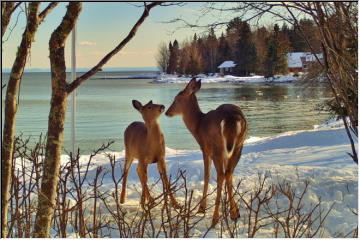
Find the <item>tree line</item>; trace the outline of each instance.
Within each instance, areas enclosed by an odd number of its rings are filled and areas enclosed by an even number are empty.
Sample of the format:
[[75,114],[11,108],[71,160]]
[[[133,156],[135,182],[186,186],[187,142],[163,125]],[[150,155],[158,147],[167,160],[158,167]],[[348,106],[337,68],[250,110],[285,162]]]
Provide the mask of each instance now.
[[292,25],[290,28],[285,22],[280,29],[278,24],[265,27],[259,27],[253,30],[248,23],[237,17],[229,22],[226,27],[225,33],[223,32],[220,37],[217,37],[213,28],[209,28],[208,33],[199,36],[195,33],[192,39],[179,43],[176,39],[168,44],[162,43],[159,48],[156,58],[158,66],[160,70],[169,74],[173,74],[192,75],[202,73],[213,73],[218,71],[217,67],[224,61],[231,60],[236,63],[233,74],[240,76],[248,76],[252,73],[264,75],[266,77],[270,77],[276,74],[284,74],[288,72],[287,61],[287,52],[310,52],[311,50],[301,34],[300,29],[304,31],[316,52],[320,52],[321,45],[317,35],[316,27],[313,21],[308,19],[303,19],[299,21],[299,26]]

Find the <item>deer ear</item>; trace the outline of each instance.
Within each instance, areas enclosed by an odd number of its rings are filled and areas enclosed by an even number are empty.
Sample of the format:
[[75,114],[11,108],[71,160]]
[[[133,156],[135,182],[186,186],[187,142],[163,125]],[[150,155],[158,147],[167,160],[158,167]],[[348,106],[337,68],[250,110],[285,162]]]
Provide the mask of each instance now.
[[195,93],[201,88],[201,80],[197,81],[196,80],[195,76],[188,84],[185,89],[185,92],[190,95],[190,94]]
[[152,100],[151,100],[146,104],[153,104]]
[[138,101],[136,100],[132,100],[133,107],[139,111],[142,109],[142,104]]

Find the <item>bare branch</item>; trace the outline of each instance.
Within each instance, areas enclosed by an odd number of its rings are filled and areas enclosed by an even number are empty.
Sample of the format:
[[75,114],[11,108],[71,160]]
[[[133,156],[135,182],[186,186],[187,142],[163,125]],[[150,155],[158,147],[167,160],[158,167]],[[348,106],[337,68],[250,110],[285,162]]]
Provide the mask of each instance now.
[[90,70],[81,76],[79,77],[67,86],[67,92],[70,93],[78,87],[86,80],[92,76],[96,73],[115,55],[134,37],[138,29],[148,16],[151,9],[161,4],[163,2],[154,2],[150,4],[145,6],[144,10],[142,15],[136,23],[132,28],[126,38],[122,40],[118,46],[117,46],[110,52],[96,65]]
[[39,15],[39,23],[40,25],[45,18],[52,10],[54,8],[60,3],[58,2],[51,2]]

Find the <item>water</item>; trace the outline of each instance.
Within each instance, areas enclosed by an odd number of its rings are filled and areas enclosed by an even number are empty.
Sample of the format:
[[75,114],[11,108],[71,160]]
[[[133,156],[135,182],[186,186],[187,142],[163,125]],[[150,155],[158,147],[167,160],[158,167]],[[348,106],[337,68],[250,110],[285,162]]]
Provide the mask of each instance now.
[[[319,124],[329,118],[329,114],[315,110],[316,105],[331,95],[324,87],[314,87],[305,89],[291,84],[272,85],[256,84],[242,84],[220,83],[218,84],[202,84],[202,88],[197,94],[200,107],[204,113],[224,103],[231,103],[241,107],[249,123],[249,136],[269,136],[288,131],[295,130],[312,129],[314,124]],[[88,153],[109,140],[116,140],[111,150],[118,151],[123,150],[123,133],[126,127],[133,121],[142,121],[141,115],[132,107],[131,100],[136,99],[144,104],[151,100],[155,103],[159,103],[169,107],[175,95],[184,88],[185,84],[154,84],[148,79],[89,79],[77,90],[77,104],[76,145],[80,148],[82,153]],[[51,94],[50,73],[25,73],[21,85],[20,102],[16,125],[16,134],[23,133],[24,136],[34,136],[34,141],[41,132],[46,134]],[[199,149],[197,144],[183,123],[181,117],[168,118],[163,114],[160,118],[160,124],[162,128],[167,146],[176,149]],[[69,100],[64,137],[64,148],[70,151],[70,102]],[[135,73],[106,73],[102,72],[93,77],[127,76]],[[2,73],[4,83],[9,79],[9,74]],[[5,90],[2,90],[2,96],[3,102]]]

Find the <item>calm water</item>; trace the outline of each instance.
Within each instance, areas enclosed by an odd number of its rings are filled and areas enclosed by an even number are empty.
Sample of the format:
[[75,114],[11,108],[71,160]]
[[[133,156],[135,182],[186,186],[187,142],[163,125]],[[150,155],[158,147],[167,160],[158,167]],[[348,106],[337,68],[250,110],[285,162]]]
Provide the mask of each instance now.
[[[202,84],[202,88],[197,94],[200,107],[204,113],[224,103],[231,103],[241,107],[249,122],[249,136],[268,136],[292,130],[312,129],[314,124],[319,124],[328,118],[328,114],[315,110],[315,106],[329,96],[329,92],[324,87],[315,87],[306,89],[290,84],[273,85],[255,84],[240,84],[223,83],[219,84]],[[183,88],[184,84],[152,84],[149,79],[122,79],[118,80],[110,79],[105,80],[95,79],[90,79],[77,90],[77,145],[84,153],[88,153],[111,138],[116,141],[111,150],[116,151],[123,150],[123,133],[126,127],[133,121],[142,121],[141,115],[132,107],[131,100],[136,99],[145,104],[151,99],[155,103],[162,103],[169,108],[175,95]],[[26,136],[37,136],[42,132],[46,134],[51,92],[49,73],[25,73],[22,81],[20,103],[17,119],[16,134],[22,133]],[[198,146],[191,135],[185,127],[180,117],[168,118],[162,114],[160,121],[167,146],[176,149],[198,149]],[[70,151],[70,106],[69,104],[64,139],[64,147]],[[135,73],[100,73],[94,77],[130,75]],[[10,74],[2,74],[4,83],[8,80]]]

